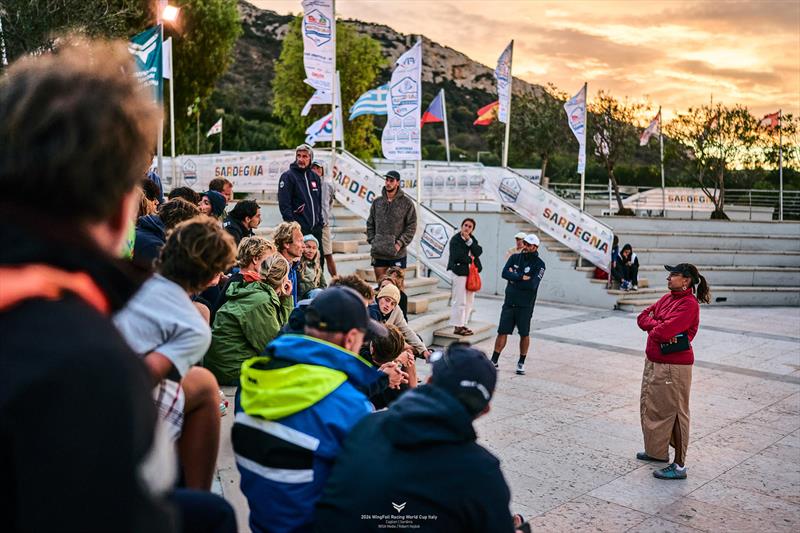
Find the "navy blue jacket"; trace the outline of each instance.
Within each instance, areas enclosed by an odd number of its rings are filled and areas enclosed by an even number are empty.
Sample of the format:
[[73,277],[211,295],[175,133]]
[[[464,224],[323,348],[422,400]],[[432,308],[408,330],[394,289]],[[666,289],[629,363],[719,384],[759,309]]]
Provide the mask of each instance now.
[[[497,459],[477,443],[472,419],[460,402],[447,392],[435,386],[424,385],[403,394],[388,410],[369,415],[360,421],[347,437],[316,508],[315,531],[353,533],[380,531],[379,525],[400,515],[437,516],[435,520],[410,519],[423,532],[513,532],[513,525],[509,510],[510,493]],[[384,520],[361,517],[365,516],[384,516]],[[391,504],[405,505],[399,512]]]
[[166,242],[165,227],[163,222],[158,215],[147,215],[139,218],[136,225],[134,246],[133,253],[133,263],[147,270],[153,270],[153,262],[158,258],[161,249]]
[[278,198],[281,215],[284,221],[290,222],[297,221],[305,232],[321,229],[323,224],[322,217],[322,206],[321,183],[320,179],[310,168],[302,169],[293,162],[289,169],[280,176]]
[[[539,257],[538,252],[526,253],[512,254],[503,268],[502,277],[508,281],[505,291],[505,305],[510,305],[514,307],[533,307],[536,299],[538,288],[545,271],[545,264]],[[523,276],[530,276],[529,280],[523,280]]]

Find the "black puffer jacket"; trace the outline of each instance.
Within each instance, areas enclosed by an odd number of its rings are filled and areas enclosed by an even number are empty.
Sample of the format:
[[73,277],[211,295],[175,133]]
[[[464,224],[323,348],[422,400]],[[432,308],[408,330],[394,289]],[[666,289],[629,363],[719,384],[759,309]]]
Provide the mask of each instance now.
[[[406,256],[407,252],[406,248],[412,241],[416,232],[417,216],[414,202],[399,188],[394,198],[390,203],[384,187],[381,197],[376,198],[371,207],[369,217],[367,221],[367,240],[372,245],[371,254],[374,258],[387,260],[398,259]],[[396,241],[402,245],[399,251],[395,248]]]
[[[356,425],[344,443],[316,509],[316,531],[357,533],[379,531],[386,520],[397,520],[399,515],[436,516],[435,520],[408,519],[422,531],[439,532],[512,533],[513,525],[509,510],[510,493],[496,458],[477,443],[471,417],[459,401],[442,389],[429,385],[423,385],[402,395],[388,410],[367,416]],[[391,505],[405,505],[399,510]],[[372,519],[373,515],[385,518]]]
[[465,241],[459,232],[452,237],[449,244],[449,255],[447,269],[451,271],[457,276],[467,276],[469,273],[469,266],[471,263],[470,253],[475,259],[475,265],[480,273],[483,269],[479,258],[482,253],[482,247],[479,245],[476,237],[472,234],[470,245]]

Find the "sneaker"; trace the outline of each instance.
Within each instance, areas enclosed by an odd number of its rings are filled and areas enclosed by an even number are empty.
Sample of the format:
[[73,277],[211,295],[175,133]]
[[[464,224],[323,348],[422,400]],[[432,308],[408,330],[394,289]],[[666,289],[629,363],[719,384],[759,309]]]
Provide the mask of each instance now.
[[516,369],[516,374],[521,375],[525,375],[524,364],[522,363],[518,363]]
[[676,465],[677,464],[673,463],[668,466],[662,469],[653,472],[653,476],[659,479],[672,480],[679,480],[687,478],[687,469],[685,468],[681,471],[678,470]]
[[499,362],[493,362],[494,367],[497,369],[499,369]]
[[220,410],[220,414],[221,416],[225,416],[227,414],[227,410],[229,405],[229,403],[225,396],[224,392],[221,390],[219,390],[220,400],[220,404],[219,406]]
[[644,452],[637,452],[636,455],[636,459],[638,460],[654,462],[658,462],[669,463],[668,459],[658,459],[650,456]]
[[623,281],[620,285],[620,290],[624,291],[628,291],[630,288],[630,283],[627,281]]
[[631,290],[636,291],[638,291],[638,287],[637,285],[633,285],[631,289]]

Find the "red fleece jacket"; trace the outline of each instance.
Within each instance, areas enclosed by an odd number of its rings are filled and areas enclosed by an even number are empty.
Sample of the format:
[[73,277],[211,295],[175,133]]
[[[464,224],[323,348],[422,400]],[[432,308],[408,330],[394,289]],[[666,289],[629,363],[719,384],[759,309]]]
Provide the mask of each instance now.
[[669,354],[661,354],[660,344],[668,342],[675,335],[686,332],[691,343],[697,333],[699,324],[699,302],[689,287],[684,291],[674,291],[665,295],[657,302],[643,311],[637,319],[638,326],[644,331],[648,332],[646,351],[647,358],[654,362],[670,364],[693,364],[694,360],[693,349]]

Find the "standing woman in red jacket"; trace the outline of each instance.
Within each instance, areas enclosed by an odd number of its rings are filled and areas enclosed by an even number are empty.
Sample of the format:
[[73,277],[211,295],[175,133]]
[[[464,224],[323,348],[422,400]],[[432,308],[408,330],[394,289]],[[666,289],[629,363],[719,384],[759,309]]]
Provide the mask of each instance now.
[[669,462],[669,445],[675,449],[675,457],[670,465],[652,473],[658,479],[686,479],[685,459],[689,436],[689,400],[694,356],[691,344],[699,328],[699,302],[710,303],[709,287],[705,279],[693,264],[683,263],[675,266],[664,265],[668,272],[667,283],[670,292],[640,314],[637,321],[640,328],[648,333],[645,364],[641,390],[640,411],[645,450],[636,454],[637,459],[656,462]]

